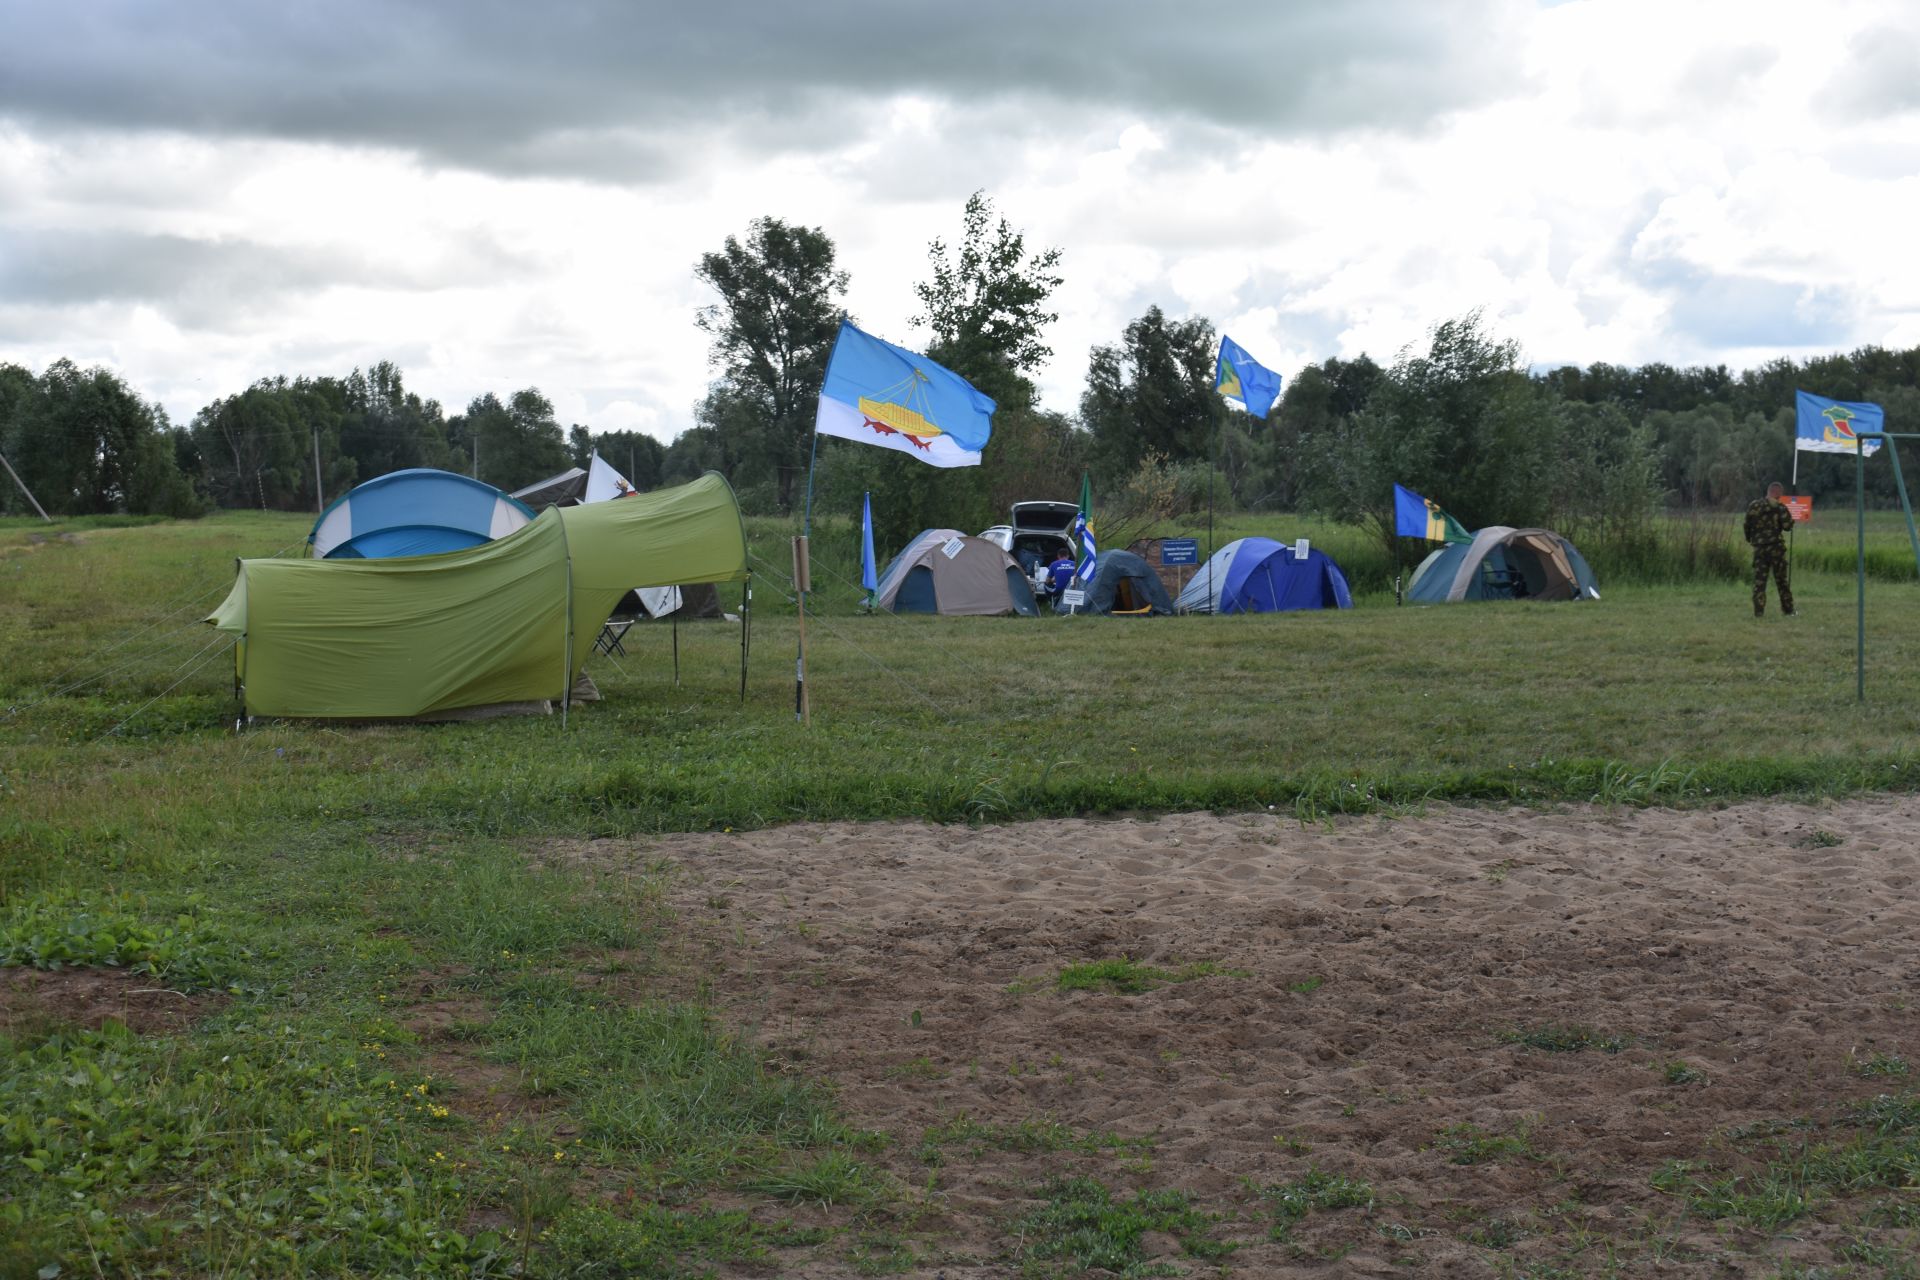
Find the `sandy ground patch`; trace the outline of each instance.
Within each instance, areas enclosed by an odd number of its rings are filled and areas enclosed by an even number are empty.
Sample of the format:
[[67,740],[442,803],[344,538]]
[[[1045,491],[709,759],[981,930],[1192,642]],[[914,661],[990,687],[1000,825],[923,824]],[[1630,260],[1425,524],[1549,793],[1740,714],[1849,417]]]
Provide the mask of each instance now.
[[24,1035],[55,1027],[78,1026],[96,1028],[114,1020],[141,1034],[175,1033],[224,1006],[228,998],[216,993],[187,994],[167,988],[159,978],[109,969],[84,968],[47,971],[23,968],[0,969],[0,1031]]
[[[849,1117],[894,1139],[878,1161],[925,1200],[926,1213],[908,1229],[928,1261],[915,1275],[1007,1275],[1015,1242],[1007,1227],[1049,1175],[1090,1174],[1121,1190],[1176,1187],[1226,1218],[1218,1234],[1247,1242],[1229,1261],[1235,1274],[1486,1275],[1517,1264],[1599,1274],[1602,1243],[1647,1274],[1774,1274],[1780,1258],[1826,1260],[1845,1231],[1833,1213],[1778,1238],[1691,1218],[1648,1180],[1667,1160],[1737,1158],[1728,1135],[1744,1126],[1827,1119],[1848,1102],[1912,1084],[1858,1073],[1876,1053],[1920,1064],[1916,871],[1920,866],[1920,799],[1882,797],[1821,808],[1762,802],[1709,811],[1439,812],[1304,826],[1289,816],[1188,814],[1147,821],[1062,821],[980,828],[842,824],[578,845],[551,852],[613,866],[669,860],[686,970],[711,977],[724,1015],[759,1035],[783,1065],[834,1080]],[[1280,1243],[1258,1189],[1298,1180],[1311,1166],[1371,1183],[1375,1208],[1312,1214]],[[1128,994],[1055,990],[1063,966],[1122,957],[1168,968],[1201,960],[1243,971]],[[1546,1052],[1502,1039],[1519,1031],[1572,1025],[1625,1041],[1620,1051]],[[1456,1164],[1458,1143],[1475,1135],[1522,1137],[1528,1152]],[[1090,1149],[1046,1150],[1058,1128],[1088,1136]],[[1671,1063],[1683,1063],[1705,1081],[1669,1083]]]

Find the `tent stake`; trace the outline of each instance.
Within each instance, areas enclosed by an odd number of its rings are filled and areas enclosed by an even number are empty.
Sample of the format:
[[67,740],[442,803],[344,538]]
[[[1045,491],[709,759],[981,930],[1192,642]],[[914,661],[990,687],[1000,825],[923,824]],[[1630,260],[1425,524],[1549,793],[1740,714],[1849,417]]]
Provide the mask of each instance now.
[[671,617],[674,683],[677,688],[680,683],[680,671],[677,627],[678,609],[676,609]]

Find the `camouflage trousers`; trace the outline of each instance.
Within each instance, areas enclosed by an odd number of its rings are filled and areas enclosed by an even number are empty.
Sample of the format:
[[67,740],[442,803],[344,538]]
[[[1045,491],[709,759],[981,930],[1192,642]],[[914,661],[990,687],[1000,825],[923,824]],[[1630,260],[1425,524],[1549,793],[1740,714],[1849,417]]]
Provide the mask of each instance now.
[[1782,613],[1790,615],[1795,611],[1789,582],[1788,565],[1784,547],[1764,550],[1756,549],[1753,560],[1753,580],[1752,599],[1755,617],[1763,616],[1765,611],[1767,579],[1771,572],[1776,584]]

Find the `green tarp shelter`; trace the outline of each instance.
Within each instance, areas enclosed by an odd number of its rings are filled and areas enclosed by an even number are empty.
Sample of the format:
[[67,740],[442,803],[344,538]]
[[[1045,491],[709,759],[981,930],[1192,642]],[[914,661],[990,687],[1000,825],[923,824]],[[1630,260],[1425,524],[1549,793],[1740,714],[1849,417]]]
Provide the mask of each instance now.
[[236,637],[236,673],[251,717],[407,718],[468,707],[563,698],[615,604],[633,587],[740,580],[748,575],[744,529],[734,493],[723,477],[710,473],[687,485],[607,502],[547,510],[511,535],[473,548],[436,555],[364,560],[241,560],[233,591],[206,622]]

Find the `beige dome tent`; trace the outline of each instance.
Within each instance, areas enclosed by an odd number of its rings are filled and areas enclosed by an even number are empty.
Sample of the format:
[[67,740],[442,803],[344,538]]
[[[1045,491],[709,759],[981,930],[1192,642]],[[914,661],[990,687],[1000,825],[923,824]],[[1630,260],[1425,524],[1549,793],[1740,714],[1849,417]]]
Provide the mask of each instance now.
[[1032,588],[1012,557],[995,543],[950,529],[929,529],[914,537],[879,578],[875,606],[889,611],[994,616],[1015,613],[1030,617],[1038,614]]

